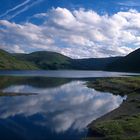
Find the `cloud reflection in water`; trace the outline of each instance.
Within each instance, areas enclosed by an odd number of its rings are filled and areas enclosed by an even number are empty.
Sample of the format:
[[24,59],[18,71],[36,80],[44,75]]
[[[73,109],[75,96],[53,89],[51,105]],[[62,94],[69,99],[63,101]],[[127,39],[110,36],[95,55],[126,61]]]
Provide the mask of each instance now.
[[49,124],[51,126],[50,130],[51,129],[58,133],[67,131],[67,130],[71,129],[75,130],[79,130],[79,131],[83,129],[93,120],[116,108],[122,103],[123,99],[122,97],[113,95],[109,93],[102,93],[89,88],[84,85],[84,82],[80,81],[72,81],[72,82],[59,86],[61,87],[49,88],[36,88],[29,85],[23,85],[11,86],[3,90],[4,92],[8,92],[29,93],[38,93],[38,95],[36,96],[28,96],[4,97],[0,98],[0,117],[1,119],[5,119],[12,116],[13,117],[18,115],[22,115],[26,117],[28,117],[32,116],[36,114],[40,114],[42,115],[44,119],[39,121],[37,120],[33,120],[33,123],[36,123],[37,125],[46,126]]

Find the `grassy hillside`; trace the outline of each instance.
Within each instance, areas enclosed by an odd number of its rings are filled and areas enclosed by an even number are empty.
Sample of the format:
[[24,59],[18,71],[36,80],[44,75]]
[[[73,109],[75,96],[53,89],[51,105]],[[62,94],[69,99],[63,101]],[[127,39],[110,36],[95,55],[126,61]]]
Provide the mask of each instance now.
[[3,50],[0,50],[0,69],[3,70],[24,70],[28,69],[26,70],[31,69],[37,69],[37,67],[32,64],[28,62],[18,60],[13,56],[9,53]]
[[104,70],[108,64],[109,64],[119,59],[120,57],[101,58],[97,58],[81,59],[72,59],[68,57],[61,54],[54,52],[40,51],[38,52],[34,52],[30,54],[15,54],[15,56],[19,59],[31,62],[33,63],[42,69],[69,69],[86,70]]
[[15,57],[21,60],[27,61],[33,63],[37,66],[42,69],[69,69],[71,68],[70,63],[70,58],[55,52],[41,51],[37,51],[39,52],[35,52],[28,54],[15,54]]
[[140,72],[140,49],[137,50],[124,57],[119,57],[99,58],[79,59],[73,59],[63,55],[55,52],[41,51],[35,52],[28,54],[11,54],[2,50],[0,50],[0,69],[25,69],[36,69],[36,68],[48,70],[67,69],[87,70],[104,70],[115,71],[134,72]]
[[140,72],[140,49],[137,49],[137,50],[131,53],[124,57],[119,59],[120,60],[115,61],[111,64],[109,65],[107,69],[113,71],[123,71],[128,72],[126,71],[131,72]]

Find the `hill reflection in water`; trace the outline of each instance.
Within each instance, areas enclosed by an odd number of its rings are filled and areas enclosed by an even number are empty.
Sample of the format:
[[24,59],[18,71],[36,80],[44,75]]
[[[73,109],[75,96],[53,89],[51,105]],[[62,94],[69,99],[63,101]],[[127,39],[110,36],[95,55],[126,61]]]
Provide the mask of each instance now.
[[4,96],[0,98],[0,131],[2,139],[8,137],[4,134],[8,133],[10,137],[16,138],[16,137],[24,139],[39,139],[37,138],[44,139],[67,139],[71,140],[76,139],[80,139],[86,135],[86,128],[89,123],[97,118],[118,107],[123,101],[123,97],[114,95],[110,93],[102,93],[89,88],[85,84],[86,81],[80,80],[72,80],[61,78],[33,78],[22,77],[24,78],[18,77],[14,78],[10,77],[3,77],[3,83],[0,88],[4,93],[8,92],[13,93],[37,93],[37,95],[8,97]]

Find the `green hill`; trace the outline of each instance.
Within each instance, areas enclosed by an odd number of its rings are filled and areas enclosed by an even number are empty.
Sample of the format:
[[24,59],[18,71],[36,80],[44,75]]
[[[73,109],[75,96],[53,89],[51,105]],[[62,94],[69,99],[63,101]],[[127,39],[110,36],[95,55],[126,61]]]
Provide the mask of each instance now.
[[0,49],[0,69],[3,70],[25,70],[36,69],[38,68],[34,65],[28,62],[18,60],[13,56],[11,56],[13,55],[5,51]]
[[69,69],[71,68],[71,64],[70,62],[71,58],[68,57],[61,54],[55,52],[43,51],[37,51],[39,52],[35,52],[28,54],[14,54],[15,57],[21,60],[27,61],[32,63],[38,67],[42,69]]
[[109,64],[120,58],[121,57],[116,57],[102,58],[98,58],[80,59],[73,59],[58,53],[54,52],[42,51],[37,51],[39,52],[35,52],[28,54],[15,54],[16,58],[17,58],[21,60],[28,61],[35,64],[37,66],[42,69],[69,69],[86,70],[104,70],[108,64]]
[[115,61],[112,63],[108,65],[107,70],[113,71],[117,71],[130,72],[140,72],[140,48],[138,49],[124,57],[120,58],[119,60]]
[[33,69],[31,70],[38,69],[51,70],[64,69],[68,69],[87,70],[102,70],[115,71],[134,72],[140,72],[140,49],[137,50],[131,53],[124,57],[117,57],[99,58],[79,59],[73,59],[71,58],[55,52],[43,51],[34,52],[29,54],[11,54],[3,50],[0,50],[0,69],[6,70],[4,69],[11,70],[28,70]]

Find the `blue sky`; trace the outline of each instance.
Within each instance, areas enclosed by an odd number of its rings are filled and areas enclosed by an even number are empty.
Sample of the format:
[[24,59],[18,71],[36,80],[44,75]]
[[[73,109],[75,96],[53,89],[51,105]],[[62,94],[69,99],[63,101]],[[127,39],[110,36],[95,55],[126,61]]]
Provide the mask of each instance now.
[[16,52],[27,53],[35,51],[44,50],[55,51],[74,58],[93,57],[104,57],[120,55],[125,55],[134,50],[138,48],[140,43],[140,25],[140,17],[140,1],[138,0],[73,0],[1,0],[0,7],[0,46],[1,48],[11,52]]
[[[87,10],[91,9],[95,11],[99,14],[101,15],[106,13],[110,15],[111,15],[120,11],[128,11],[130,8],[135,9],[139,11],[140,9],[140,1],[138,0],[85,0],[87,1],[83,0],[1,0],[0,9],[0,15],[1,15],[5,14],[4,16],[0,16],[0,19],[7,19],[11,21],[18,22],[23,22],[35,14],[45,12],[52,8],[58,8],[56,7],[66,8],[70,10],[82,8],[84,8]],[[27,6],[29,6],[29,8],[18,14],[14,17],[10,19],[10,16],[14,15],[17,12],[24,9]],[[6,14],[6,13],[8,10],[13,10],[11,11],[10,11]],[[15,7],[20,6],[17,8]],[[14,10],[11,9],[15,8]],[[22,4],[24,5],[21,5]]]

